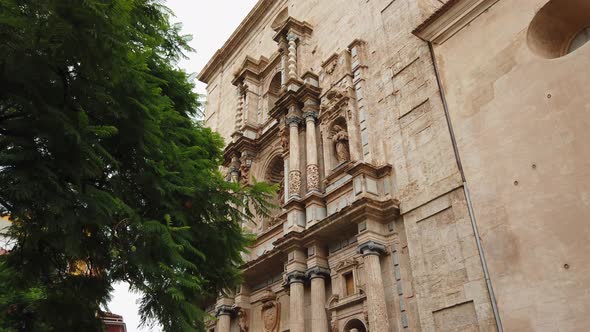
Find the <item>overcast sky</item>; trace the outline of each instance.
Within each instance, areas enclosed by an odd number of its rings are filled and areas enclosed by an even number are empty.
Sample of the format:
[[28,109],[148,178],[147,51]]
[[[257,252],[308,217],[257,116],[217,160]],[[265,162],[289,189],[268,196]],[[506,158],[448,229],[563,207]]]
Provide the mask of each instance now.
[[[213,55],[223,44],[257,2],[256,0],[167,0],[167,6],[174,11],[176,16],[175,20],[183,24],[183,33],[193,35],[191,46],[195,49],[195,53],[188,54],[189,59],[181,62],[180,66],[190,73],[198,73]],[[113,299],[109,307],[112,312],[122,315],[126,323],[128,332],[144,332],[148,331],[159,332],[158,327],[151,330],[137,328],[140,322],[137,312],[138,306],[136,302],[138,297],[128,292],[126,285],[120,284],[115,286],[115,290],[113,294]],[[205,85],[197,81],[197,92],[205,94]]]

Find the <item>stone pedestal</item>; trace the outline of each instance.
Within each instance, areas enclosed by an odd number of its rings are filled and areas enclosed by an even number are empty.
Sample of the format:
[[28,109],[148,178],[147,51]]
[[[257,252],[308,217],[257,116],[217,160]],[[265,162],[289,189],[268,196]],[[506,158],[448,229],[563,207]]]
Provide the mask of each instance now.
[[363,255],[364,265],[366,276],[366,281],[365,285],[367,298],[369,320],[369,324],[372,331],[389,331],[389,325],[382,277],[379,256],[387,251],[384,246],[374,242],[370,241],[359,245],[358,251]]
[[290,292],[290,299],[289,316],[290,322],[289,326],[290,328],[289,332],[304,332],[305,327],[304,318],[304,288],[305,274],[299,271],[295,271],[288,274],[288,280]]

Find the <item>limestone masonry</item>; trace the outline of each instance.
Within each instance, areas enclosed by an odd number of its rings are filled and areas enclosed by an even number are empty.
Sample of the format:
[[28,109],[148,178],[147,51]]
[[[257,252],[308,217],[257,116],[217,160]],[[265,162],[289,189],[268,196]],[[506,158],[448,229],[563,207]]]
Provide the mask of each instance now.
[[261,0],[198,77],[208,85],[206,124],[222,134],[227,143],[225,166],[228,181],[250,182],[254,178],[280,185],[275,203],[280,207],[269,217],[258,217],[241,225],[258,238],[245,259],[243,286],[220,297],[211,309],[210,331],[235,332],[540,331],[590,331],[590,42],[590,0]]

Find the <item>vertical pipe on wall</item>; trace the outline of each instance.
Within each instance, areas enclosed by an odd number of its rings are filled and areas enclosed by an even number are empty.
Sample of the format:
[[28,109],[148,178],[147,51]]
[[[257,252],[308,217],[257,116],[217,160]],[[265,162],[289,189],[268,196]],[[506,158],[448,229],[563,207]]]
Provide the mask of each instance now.
[[441,98],[445,115],[451,138],[453,148],[457,164],[462,178],[464,193],[466,198],[470,219],[476,242],[479,255],[483,270],[487,288],[491,303],[498,331],[503,332],[503,328],[496,299],[494,293],[486,260],[478,229],[468,188],[455,136],[445,95],[440,77],[440,73],[436,59],[434,49],[432,43],[428,42],[430,53]]

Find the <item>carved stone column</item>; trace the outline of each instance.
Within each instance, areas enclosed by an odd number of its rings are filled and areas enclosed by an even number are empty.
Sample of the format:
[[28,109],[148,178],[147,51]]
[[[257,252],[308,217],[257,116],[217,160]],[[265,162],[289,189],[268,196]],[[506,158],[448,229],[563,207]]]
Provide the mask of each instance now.
[[216,332],[230,332],[231,322],[231,317],[233,313],[234,312],[232,307],[227,305],[222,305],[217,308],[216,314],[217,318],[217,323]]
[[230,181],[235,183],[239,182],[240,178],[240,163],[238,155],[233,155],[232,158],[229,171],[230,173]]
[[284,36],[280,40],[279,45],[279,50],[281,53],[281,91],[284,91],[286,88],[286,83],[288,78],[287,74],[288,68],[288,49],[289,47],[288,42]]
[[299,124],[301,123],[301,119],[297,116],[292,116],[287,119],[287,124],[289,127],[290,132],[289,139],[290,139],[289,146],[290,150],[289,155],[289,198],[299,198],[301,189],[301,181],[300,158],[299,135]]
[[298,38],[296,34],[290,32],[287,34],[288,48],[288,57],[287,62],[288,68],[288,76],[287,74],[288,79],[297,79],[297,40]]
[[315,267],[307,270],[307,275],[311,280],[311,330],[315,332],[328,332],[328,319],[325,307],[326,303],[326,296],[325,279],[330,277],[330,273],[328,269],[320,267]]
[[366,276],[366,289],[368,309],[369,319],[369,324],[372,331],[389,331],[389,325],[386,304],[384,294],[384,290],[379,256],[387,251],[384,245],[369,241],[358,246],[358,251],[363,255],[364,265]]
[[304,291],[305,273],[300,271],[293,271],[286,276],[288,281],[290,292],[290,311],[289,315],[290,323],[290,332],[304,332],[305,326],[304,315]]
[[[315,125],[317,117],[317,112],[311,110],[305,112],[303,115],[306,121],[306,145],[307,167],[306,169],[307,173],[307,188],[308,192],[319,191],[319,176],[318,157],[316,133],[316,127]],[[308,108],[307,103],[315,103],[311,100],[308,100],[305,107]]]
[[244,122],[244,113],[245,91],[244,86],[240,85],[237,90],[238,97],[238,101],[236,113],[235,124],[235,131],[240,131]]

